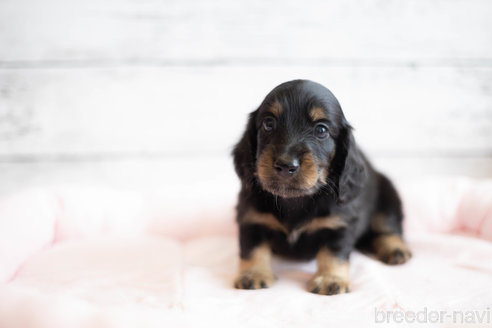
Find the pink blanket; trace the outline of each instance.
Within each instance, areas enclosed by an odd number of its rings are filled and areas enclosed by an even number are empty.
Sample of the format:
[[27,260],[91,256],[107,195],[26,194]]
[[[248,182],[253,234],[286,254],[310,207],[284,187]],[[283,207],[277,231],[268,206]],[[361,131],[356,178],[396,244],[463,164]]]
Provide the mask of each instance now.
[[[215,326],[249,327],[253,326],[280,327],[376,326],[405,323],[434,323],[444,326],[492,326],[492,181],[475,181],[464,179],[404,183],[400,186],[407,214],[404,228],[415,258],[403,266],[390,267],[356,252],[351,257],[351,270],[353,293],[331,297],[312,294],[305,291],[305,283],[315,270],[315,262],[299,263],[276,260],[274,264],[278,279],[272,288],[254,291],[232,289],[232,282],[236,272],[238,251],[233,210],[235,196],[233,192],[198,194],[192,206],[171,196],[170,191],[147,193],[94,189],[31,190],[0,200],[0,328],[33,327],[186,327]],[[220,185],[217,190],[232,190]]]

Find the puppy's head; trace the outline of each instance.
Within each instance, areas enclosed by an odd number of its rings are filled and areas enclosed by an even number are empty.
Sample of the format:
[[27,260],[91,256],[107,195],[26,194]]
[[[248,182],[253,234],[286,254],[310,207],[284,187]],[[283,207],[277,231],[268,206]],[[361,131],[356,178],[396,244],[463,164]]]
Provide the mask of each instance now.
[[337,99],[328,89],[317,83],[305,80],[296,80],[280,84],[268,94],[258,109],[251,113],[246,131],[233,152],[236,170],[246,186],[256,183],[263,189],[277,196],[288,198],[307,196],[314,194],[321,190],[332,192],[339,202],[345,202],[357,193],[354,182],[363,171],[363,164],[355,148],[350,126],[346,120]]

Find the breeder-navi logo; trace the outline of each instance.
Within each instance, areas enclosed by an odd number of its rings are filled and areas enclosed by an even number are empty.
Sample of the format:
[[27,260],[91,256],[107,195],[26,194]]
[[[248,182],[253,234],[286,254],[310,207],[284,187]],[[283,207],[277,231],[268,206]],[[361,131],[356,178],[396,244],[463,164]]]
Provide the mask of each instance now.
[[488,307],[484,310],[461,310],[445,311],[429,310],[426,306],[424,309],[420,311],[387,310],[379,310],[375,307],[375,323],[442,323],[465,324],[492,324],[490,307]]

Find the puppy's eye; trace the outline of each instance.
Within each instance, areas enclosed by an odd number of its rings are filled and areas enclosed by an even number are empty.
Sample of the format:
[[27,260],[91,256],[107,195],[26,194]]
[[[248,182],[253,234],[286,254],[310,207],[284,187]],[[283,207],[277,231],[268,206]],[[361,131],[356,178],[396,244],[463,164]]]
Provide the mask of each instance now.
[[314,131],[315,135],[317,138],[322,139],[326,138],[328,135],[328,129],[326,125],[322,124],[319,124],[315,126],[315,130]]
[[265,131],[272,131],[275,127],[276,123],[275,119],[271,118],[272,117],[268,117],[264,119],[262,124]]

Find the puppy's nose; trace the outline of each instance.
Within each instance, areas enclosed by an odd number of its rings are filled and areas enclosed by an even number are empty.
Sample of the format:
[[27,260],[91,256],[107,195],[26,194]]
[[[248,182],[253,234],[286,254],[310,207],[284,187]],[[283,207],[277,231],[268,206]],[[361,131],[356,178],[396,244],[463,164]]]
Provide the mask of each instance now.
[[287,160],[277,159],[275,163],[274,162],[274,167],[277,172],[280,176],[287,177],[293,176],[299,169],[300,165],[298,160],[296,159],[291,159]]

